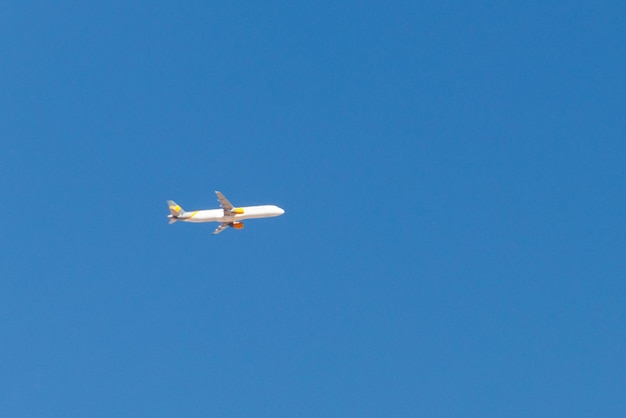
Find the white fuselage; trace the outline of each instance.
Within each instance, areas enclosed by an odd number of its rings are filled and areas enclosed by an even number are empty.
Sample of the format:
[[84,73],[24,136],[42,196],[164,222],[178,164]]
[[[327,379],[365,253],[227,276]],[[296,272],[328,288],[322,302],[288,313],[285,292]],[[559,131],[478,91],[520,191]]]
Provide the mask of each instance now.
[[242,207],[244,213],[225,216],[224,209],[199,210],[199,211],[186,212],[176,219],[180,221],[198,223],[209,222],[218,222],[223,223],[238,222],[249,219],[275,217],[284,214],[284,210],[277,206],[273,205],[263,205],[259,206],[254,206]]

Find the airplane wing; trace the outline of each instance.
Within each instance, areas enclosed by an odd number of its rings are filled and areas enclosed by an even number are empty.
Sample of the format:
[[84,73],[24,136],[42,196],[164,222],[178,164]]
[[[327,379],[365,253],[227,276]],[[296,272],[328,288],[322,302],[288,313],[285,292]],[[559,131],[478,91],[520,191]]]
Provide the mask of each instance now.
[[221,192],[217,191],[216,190],[216,194],[219,202],[224,211],[224,215],[227,216],[231,216],[234,210],[234,206],[227,200]]
[[218,227],[213,233],[213,235],[216,235],[220,233],[227,228],[231,226],[231,223],[221,223]]

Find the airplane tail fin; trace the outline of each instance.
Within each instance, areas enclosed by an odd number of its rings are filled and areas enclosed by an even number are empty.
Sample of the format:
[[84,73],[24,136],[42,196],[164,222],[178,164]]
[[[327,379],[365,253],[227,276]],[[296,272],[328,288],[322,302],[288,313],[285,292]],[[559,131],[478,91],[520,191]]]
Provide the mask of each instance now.
[[172,200],[168,200],[167,202],[171,215],[168,216],[170,219],[169,223],[171,224],[177,221],[177,218],[182,215],[184,215],[185,211],[177,204],[173,201]]

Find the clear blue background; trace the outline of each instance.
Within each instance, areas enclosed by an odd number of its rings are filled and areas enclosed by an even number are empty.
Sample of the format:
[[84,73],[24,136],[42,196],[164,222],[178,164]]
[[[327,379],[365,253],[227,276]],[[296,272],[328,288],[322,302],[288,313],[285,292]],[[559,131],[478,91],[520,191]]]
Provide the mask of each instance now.
[[[623,1],[433,2],[152,1],[62,2],[4,1],[0,18],[0,197],[0,415],[7,417],[433,417],[626,416],[626,5]],[[287,211],[279,218],[246,222],[246,229],[211,236],[216,225],[167,224],[167,198],[189,210],[218,207],[213,191],[220,190],[236,205],[277,204]]]

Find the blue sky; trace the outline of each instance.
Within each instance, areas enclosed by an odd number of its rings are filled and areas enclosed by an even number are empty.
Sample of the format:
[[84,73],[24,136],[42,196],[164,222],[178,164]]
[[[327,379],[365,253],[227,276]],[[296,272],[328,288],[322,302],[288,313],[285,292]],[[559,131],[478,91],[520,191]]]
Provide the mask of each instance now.
[[[1,16],[0,186],[5,214],[0,221],[0,416],[302,417],[529,416],[620,417],[626,415],[626,241],[625,4],[621,2],[348,2],[118,2],[105,3],[21,1],[5,3]],[[283,217],[246,222],[246,229],[211,236],[215,225],[167,224],[166,199],[174,199],[186,209],[217,208],[214,190],[221,190],[235,205],[276,204],[287,210]]]

